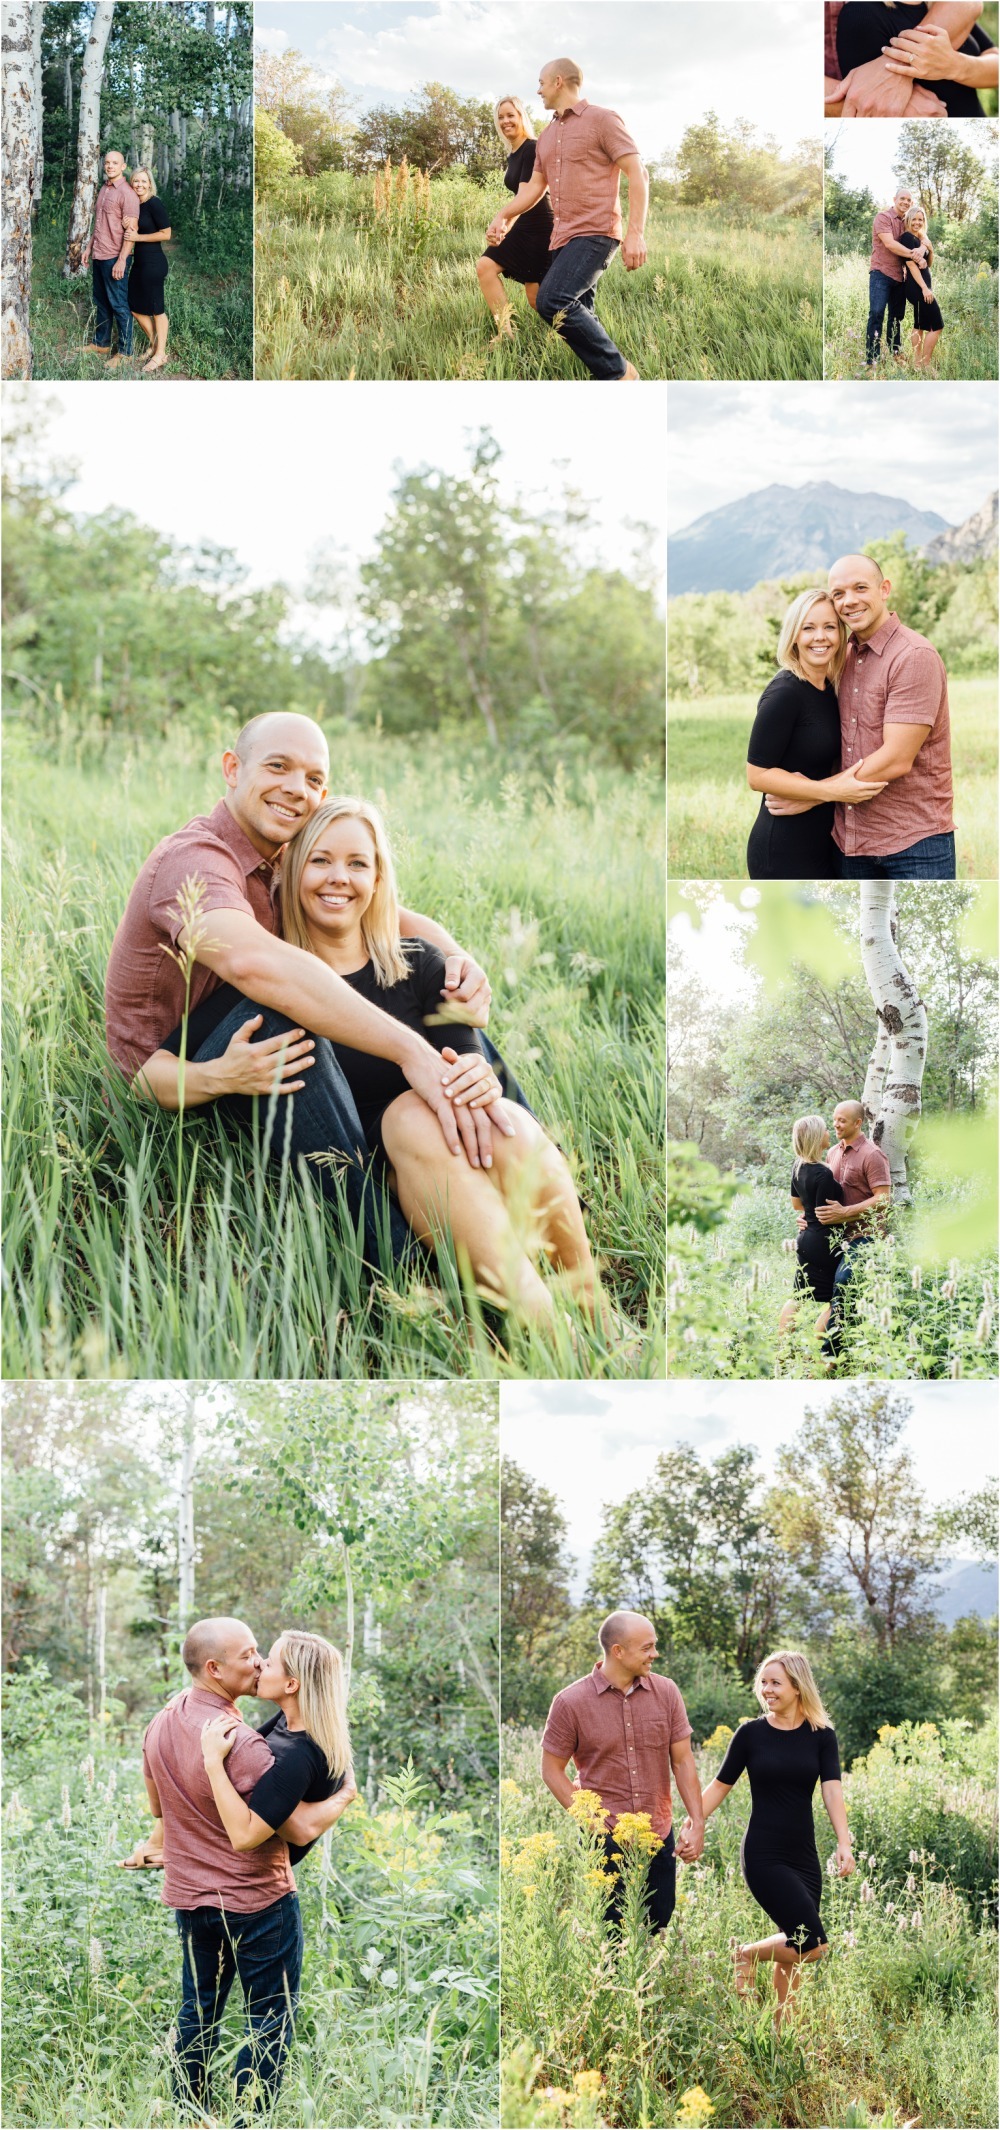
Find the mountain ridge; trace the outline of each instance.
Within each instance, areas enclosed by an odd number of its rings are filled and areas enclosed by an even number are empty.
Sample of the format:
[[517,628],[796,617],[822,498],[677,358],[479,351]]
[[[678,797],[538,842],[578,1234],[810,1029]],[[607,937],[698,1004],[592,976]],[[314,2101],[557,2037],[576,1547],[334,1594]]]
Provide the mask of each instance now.
[[675,597],[687,592],[747,591],[760,582],[827,568],[838,555],[854,552],[871,540],[902,532],[919,552],[963,532],[934,511],[925,511],[899,497],[844,489],[827,480],[793,486],[775,482],[701,516],[668,540],[668,596]]

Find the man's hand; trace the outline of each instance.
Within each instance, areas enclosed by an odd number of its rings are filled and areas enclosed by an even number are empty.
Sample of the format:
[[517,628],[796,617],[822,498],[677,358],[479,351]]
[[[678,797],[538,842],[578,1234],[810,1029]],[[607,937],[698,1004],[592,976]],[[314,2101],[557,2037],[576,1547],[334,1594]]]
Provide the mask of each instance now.
[[164,1854],[162,1846],[157,1846],[148,1839],[138,1841],[129,1856],[119,1860],[119,1869],[164,1869]]
[[81,265],[85,270],[90,264],[92,246],[90,242],[86,242],[81,252]]
[[201,1743],[205,1767],[221,1766],[232,1747],[241,1720],[237,1715],[225,1713],[214,1718],[208,1719],[201,1729]]
[[852,1209],[835,1202],[826,1202],[816,1207],[816,1220],[825,1227],[843,1223],[850,1220]]
[[881,57],[853,69],[842,84],[841,115],[863,117],[918,115],[943,115],[946,107],[931,91],[923,91],[930,108],[921,110],[919,114],[911,114],[909,110],[915,81],[891,72],[885,59]]
[[647,246],[642,232],[636,233],[626,232],[622,245],[621,258],[625,270],[630,272],[642,267],[647,262]]
[[678,1856],[684,1863],[692,1863],[700,1857],[704,1850],[705,1834],[704,1823],[696,1827],[689,1815],[685,1820],[676,1839],[675,1847]]
[[462,1019],[466,1024],[477,1027],[487,1027],[492,994],[486,973],[470,954],[459,951],[445,955],[445,979],[442,994],[450,1003],[463,1006]]
[[882,50],[883,61],[887,71],[914,82],[953,78],[955,71],[955,53],[947,30],[941,23],[929,23],[898,33]]
[[258,1014],[240,1026],[231,1038],[226,1050],[217,1061],[220,1082],[226,1093],[262,1096],[293,1093],[304,1088],[305,1080],[295,1076],[314,1064],[314,1040],[301,1029],[295,1029],[256,1043],[251,1042],[252,1031],[261,1024],[263,1016]]
[[124,254],[117,258],[112,269],[112,277],[117,280],[121,280],[125,274],[128,263],[129,254]]

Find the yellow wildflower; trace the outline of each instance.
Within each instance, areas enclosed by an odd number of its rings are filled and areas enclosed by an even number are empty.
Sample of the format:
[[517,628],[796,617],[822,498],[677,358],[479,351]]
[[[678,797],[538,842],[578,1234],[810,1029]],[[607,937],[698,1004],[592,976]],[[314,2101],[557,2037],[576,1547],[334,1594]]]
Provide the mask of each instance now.
[[621,1848],[631,1848],[650,1857],[656,1854],[663,1845],[662,1838],[655,1833],[651,1825],[650,1815],[645,1812],[635,1813],[623,1813],[618,1816],[613,1832],[616,1844]]
[[703,1750],[713,1754],[723,1752],[733,1735],[732,1729],[724,1723],[719,1723],[712,1734],[704,1741]]
[[599,1794],[582,1788],[574,1796],[568,1809],[570,1815],[580,1827],[591,1833],[600,1834],[606,1833],[609,1816],[608,1811],[604,1808]]
[[559,1846],[556,1835],[550,1831],[540,1831],[526,1838],[513,1858],[511,1867],[515,1876],[522,1879],[533,1877],[537,1871],[557,1855]]
[[589,2097],[599,2097],[603,2087],[603,2074],[597,2070],[584,2070],[574,2074],[574,2087],[579,2094]]
[[709,2124],[714,2113],[714,2103],[701,2086],[695,2086],[684,2093],[679,2104],[675,2118],[675,2125],[683,2126],[683,2130],[703,2130]]
[[586,1867],[584,1874],[585,1882],[600,1889],[604,1889],[614,1883],[617,1873],[595,1865]]
[[503,1779],[500,1784],[500,1798],[512,1802],[522,1799],[523,1793],[519,1785],[511,1779]]

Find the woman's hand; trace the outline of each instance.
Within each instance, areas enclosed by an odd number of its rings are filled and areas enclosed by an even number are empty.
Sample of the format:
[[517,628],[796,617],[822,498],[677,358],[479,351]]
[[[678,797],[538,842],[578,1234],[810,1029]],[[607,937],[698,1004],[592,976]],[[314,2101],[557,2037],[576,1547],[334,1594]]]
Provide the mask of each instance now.
[[882,50],[884,64],[891,73],[917,81],[954,79],[956,71],[956,56],[947,29],[940,23],[927,23],[898,33]]
[[837,1870],[838,1877],[845,1877],[854,1873],[856,1867],[850,1842],[838,1841],[836,1850]]
[[299,1028],[255,1043],[251,1040],[253,1030],[261,1025],[262,1015],[257,1014],[237,1029],[225,1051],[216,1062],[221,1093],[268,1097],[274,1092],[284,1095],[302,1090],[306,1080],[297,1076],[314,1063],[314,1039]]
[[486,235],[486,246],[495,247],[500,245],[507,233],[507,223],[502,213],[498,213],[488,229]]
[[164,1869],[164,1854],[162,1846],[157,1846],[148,1839],[140,1839],[129,1856],[119,1860],[119,1868],[132,1870],[145,1869]]
[[232,1746],[241,1719],[234,1714],[226,1713],[207,1720],[202,1728],[201,1739],[203,1757],[206,1768],[222,1765]]
[[461,1106],[475,1108],[489,1107],[503,1098],[503,1088],[493,1069],[480,1052],[459,1053],[449,1046],[443,1046],[441,1056],[450,1067],[457,1068],[445,1082],[449,1098]]
[[885,781],[865,781],[863,774],[864,764],[860,763],[824,781],[825,797],[839,803],[852,804],[861,803],[878,795],[885,787]]

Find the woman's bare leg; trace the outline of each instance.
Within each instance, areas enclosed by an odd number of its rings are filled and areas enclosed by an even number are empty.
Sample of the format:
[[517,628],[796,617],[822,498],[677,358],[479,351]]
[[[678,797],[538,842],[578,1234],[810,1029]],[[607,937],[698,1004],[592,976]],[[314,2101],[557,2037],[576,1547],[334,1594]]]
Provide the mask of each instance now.
[[929,372],[933,365],[934,358],[941,335],[941,329],[931,332],[926,332],[923,337],[923,367]]
[[778,1325],[779,1335],[783,1334],[792,1328],[796,1320],[798,1304],[794,1298],[790,1298],[783,1305],[779,1315]]
[[505,1100],[503,1108],[514,1129],[513,1139],[495,1135],[493,1171],[518,1232],[534,1228],[549,1260],[564,1277],[569,1291],[592,1313],[600,1289],[581,1208],[566,1159],[541,1126],[521,1105]]
[[815,1963],[825,1954],[828,1947],[821,1945],[801,1955],[794,1946],[789,1945],[783,1933],[773,1937],[739,1946],[734,1953],[735,1970],[734,1976],[737,1993],[747,1995],[756,1965],[770,1963],[773,1967],[776,1994],[778,2000],[775,2023],[778,2027],[793,2014],[795,1994],[799,1988],[801,1968],[806,1964]]
[[824,1303],[821,1308],[815,1322],[814,1330],[817,1337],[822,1337],[827,1328],[833,1303]]
[[529,306],[533,309],[537,309],[537,298],[539,283],[535,281],[533,282],[528,282],[524,284],[525,294]]
[[166,347],[169,320],[166,313],[155,315],[152,321],[154,332],[154,351],[145,367],[149,370],[155,370],[163,367],[166,361]]
[[546,1321],[554,1315],[554,1302],[519,1239],[495,1171],[473,1169],[463,1155],[450,1155],[435,1116],[417,1095],[408,1092],[391,1103],[382,1118],[383,1141],[394,1172],[399,1203],[415,1234],[432,1247],[445,1228],[449,1228],[460,1256],[466,1259],[477,1282],[529,1320]]
[[498,336],[513,337],[513,329],[511,321],[511,307],[504,288],[503,277],[493,260],[483,256],[476,262],[476,270],[483,295],[497,328]]
[[148,352],[153,353],[155,346],[155,333],[153,319],[145,314],[132,313],[134,324],[139,326],[150,344],[150,348]]

